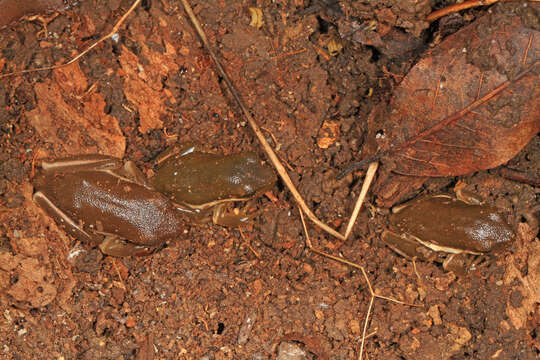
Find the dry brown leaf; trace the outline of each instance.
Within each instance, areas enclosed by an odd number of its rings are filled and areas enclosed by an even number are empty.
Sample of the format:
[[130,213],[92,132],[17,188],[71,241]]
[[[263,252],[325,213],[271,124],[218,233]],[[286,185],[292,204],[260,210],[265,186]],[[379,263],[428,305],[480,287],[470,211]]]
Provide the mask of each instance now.
[[[175,60],[177,55],[171,46],[165,46],[167,52],[163,54],[152,50],[145,44],[146,39],[140,37],[139,42],[141,45],[141,53],[137,56],[126,47],[122,47],[122,53],[119,58],[122,69],[126,74],[124,86],[124,92],[126,97],[134,106],[139,113],[140,119],[139,131],[143,134],[152,129],[161,128],[163,124],[160,117],[169,115],[166,109],[166,101],[168,96],[172,104],[175,100],[173,95],[169,93],[169,97],[164,91],[162,80],[170,74],[179,71],[179,67]],[[145,59],[145,65],[140,63],[140,59]]]
[[517,154],[540,129],[540,31],[533,29],[534,21],[538,16],[532,8],[539,9],[540,5],[530,4],[529,8],[521,5],[512,4],[495,7],[492,12],[450,36],[415,65],[395,91],[388,112],[385,131],[388,142],[385,149],[395,165],[395,171],[402,174],[420,176],[455,176],[495,167],[506,162]]
[[153,360],[154,358],[154,343],[153,334],[151,333],[146,336],[141,344],[141,345],[137,351],[136,358],[136,360]]
[[340,133],[340,126],[338,122],[334,121],[324,121],[324,122],[319,132],[317,143],[320,148],[325,149],[331,146],[339,139]]
[[0,279],[18,279],[15,283],[0,281],[0,291],[10,296],[10,303],[22,308],[38,308],[47,305],[53,301],[57,294],[57,290],[56,286],[53,282],[54,277],[51,271],[36,259],[27,257],[23,255],[13,255],[3,252],[0,256],[0,273]]
[[[507,304],[506,313],[510,322],[514,328],[519,329],[525,328],[530,316],[535,313],[535,309],[540,301],[540,242],[526,222],[518,224],[518,236],[521,237],[524,245],[518,249],[515,258],[522,258],[527,259],[526,267],[526,271],[520,271],[514,261],[509,263],[504,274],[504,284],[507,286],[513,286],[513,291],[518,291],[523,297],[518,307],[510,302]],[[517,280],[518,285],[514,285]]]
[[43,82],[34,84],[37,101],[37,107],[33,110],[26,113],[27,118],[45,142],[51,143],[57,155],[68,154],[99,153],[122,158],[125,150],[125,139],[120,129],[117,119],[104,112],[106,104],[102,96],[94,89],[89,89],[86,77],[81,70],[78,63],[74,63],[68,66],[54,70],[52,79],[47,79]]

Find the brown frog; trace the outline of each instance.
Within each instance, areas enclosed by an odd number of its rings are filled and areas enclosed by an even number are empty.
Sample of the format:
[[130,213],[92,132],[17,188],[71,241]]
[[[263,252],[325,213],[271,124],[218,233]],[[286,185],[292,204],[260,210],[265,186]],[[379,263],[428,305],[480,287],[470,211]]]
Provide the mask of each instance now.
[[[445,269],[452,270],[459,273],[468,272],[469,263],[463,259],[463,254],[470,254],[479,255],[503,249],[511,243],[515,236],[513,231],[495,207],[484,205],[476,195],[458,191],[455,196],[447,194],[425,196],[396,207],[392,209],[389,229],[383,232],[382,239],[394,250],[405,257],[442,262]],[[457,265],[461,262],[466,265]]]
[[158,168],[155,175],[151,180],[153,187],[173,201],[179,210],[192,216],[195,221],[202,222],[206,221],[210,212],[214,213],[212,219],[214,223],[226,226],[238,226],[246,223],[253,215],[248,213],[249,203],[241,210],[236,209],[232,212],[225,212],[225,205],[234,202],[246,202],[258,197],[271,188],[276,183],[276,176],[270,167],[262,163],[256,154],[250,152],[227,155],[214,154],[200,150],[198,146],[191,144],[174,146],[159,156],[157,160]]
[[168,241],[184,237],[185,224],[188,220],[185,215],[178,211],[169,199],[149,187],[144,176],[132,162],[123,163],[120,159],[102,155],[84,155],[50,161],[43,161],[42,166],[43,171],[35,182],[35,191],[33,198],[38,205],[70,234],[83,241],[90,241],[98,244],[103,253],[115,256],[143,255],[151,253]]

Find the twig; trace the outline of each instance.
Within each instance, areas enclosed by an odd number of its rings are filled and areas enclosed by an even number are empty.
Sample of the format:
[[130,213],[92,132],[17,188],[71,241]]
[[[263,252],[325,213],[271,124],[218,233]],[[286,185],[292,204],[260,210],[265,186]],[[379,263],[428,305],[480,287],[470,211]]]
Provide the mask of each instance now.
[[348,234],[344,236],[317,218],[313,212],[309,208],[293,183],[286,170],[269,144],[258,125],[240,97],[228,75],[215,54],[210,45],[204,31],[201,26],[187,0],[182,0],[182,4],[196,31],[208,52],[212,58],[221,76],[224,80],[233,97],[247,119],[249,124],[267,155],[274,167],[300,207],[310,219],[318,226],[325,231],[341,240],[345,240]]
[[50,66],[38,68],[23,70],[4,74],[0,74],[0,79],[6,77],[41,71],[52,70],[67,66],[77,61],[102,42],[117,33],[119,28],[129,15],[142,0],[135,0],[135,1],[128,11],[123,15],[113,28],[111,32],[106,35],[102,37],[83,51],[74,57],[66,63]]
[[371,313],[371,312],[375,297],[373,296],[372,296],[369,303],[368,310],[366,314],[362,336],[362,338],[360,350],[359,360],[362,360],[366,336],[366,334],[368,326],[368,320]]
[[345,239],[347,239],[351,232],[360,210],[362,203],[363,203],[376,172],[378,167],[378,162],[372,162],[369,166],[362,186],[361,191],[356,203],[344,235]]
[[450,14],[474,7],[490,5],[500,1],[498,0],[470,0],[462,3],[454,4],[439,10],[433,12],[427,16],[426,20],[430,22]]
[[126,288],[121,274],[117,264],[117,261],[121,261],[116,258],[112,258],[112,261],[115,269],[120,281],[119,282],[120,285],[123,290],[126,290]]
[[[433,12],[427,16],[426,20],[430,22],[438,19],[447,15],[467,9],[480,6],[486,6],[491,5],[498,2],[506,2],[523,1],[521,0],[470,0],[460,3],[454,4],[442,9],[437,10]],[[527,0],[531,2],[536,2],[540,1],[540,0]]]
[[498,169],[498,174],[502,177],[510,180],[528,184],[533,186],[540,187],[540,177],[531,174],[526,172],[514,169],[507,167],[502,167]]

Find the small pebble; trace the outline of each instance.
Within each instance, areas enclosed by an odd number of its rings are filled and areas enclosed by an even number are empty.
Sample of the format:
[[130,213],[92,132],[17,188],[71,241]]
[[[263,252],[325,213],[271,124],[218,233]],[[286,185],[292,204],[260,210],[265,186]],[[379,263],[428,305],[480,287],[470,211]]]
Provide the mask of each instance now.
[[132,316],[128,316],[125,323],[126,327],[131,328],[132,328],[136,325],[135,320]]

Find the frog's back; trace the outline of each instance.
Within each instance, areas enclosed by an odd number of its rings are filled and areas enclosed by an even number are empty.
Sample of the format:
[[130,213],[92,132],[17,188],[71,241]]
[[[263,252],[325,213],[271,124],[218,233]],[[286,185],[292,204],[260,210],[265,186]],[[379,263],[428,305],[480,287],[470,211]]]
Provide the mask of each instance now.
[[131,234],[134,242],[143,245],[153,246],[175,237],[178,233],[178,229],[183,228],[183,216],[165,196],[150,190],[138,184],[124,181],[103,172],[90,171],[64,172],[52,173],[40,178],[36,182],[36,191],[45,191],[52,202],[69,216],[77,222],[84,221],[83,225],[104,233],[115,234]]
[[500,249],[505,247],[513,240],[514,234],[511,228],[503,218],[496,208],[485,205],[470,205],[458,200],[447,197],[425,197],[414,201],[400,212],[392,215],[391,221],[401,232],[408,233],[424,241],[444,247],[460,249],[471,252],[486,252]]
[[154,177],[153,184],[156,189],[169,197],[176,202],[198,205],[220,200],[235,198],[245,199],[254,196],[262,191],[265,191],[275,183],[276,178],[271,168],[262,164],[255,153],[242,153],[230,155],[222,155],[199,152],[194,152],[187,155],[175,157],[161,166]]

